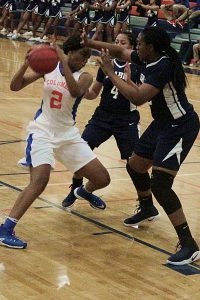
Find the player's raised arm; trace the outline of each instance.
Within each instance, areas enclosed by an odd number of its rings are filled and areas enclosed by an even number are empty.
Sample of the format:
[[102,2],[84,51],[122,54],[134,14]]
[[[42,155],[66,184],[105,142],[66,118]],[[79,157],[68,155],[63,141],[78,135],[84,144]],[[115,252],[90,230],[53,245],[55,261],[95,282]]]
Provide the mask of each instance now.
[[25,58],[25,60],[23,64],[16,73],[12,79],[10,85],[10,89],[13,91],[18,91],[22,89],[26,86],[30,84],[43,76],[44,75],[36,73],[32,71],[31,71],[27,74],[25,74],[29,66],[29,62],[28,60],[29,54],[32,49],[31,47],[27,52]]
[[[68,45],[67,43],[63,45],[63,50],[58,47],[58,45],[54,44],[55,47],[60,60],[62,64],[65,78],[70,94],[74,97],[79,97],[84,95],[89,88],[92,83],[93,79],[91,74],[84,72],[80,76],[78,81],[76,81],[73,75],[74,72],[82,68],[86,64],[88,59],[90,56],[90,50],[87,48],[80,49],[80,50],[68,51]],[[80,55],[85,59],[81,60],[81,66],[80,64],[78,60],[77,60],[76,64],[76,68],[73,68],[75,67],[71,65],[68,55],[69,51],[72,55],[76,55],[76,51],[80,52]]]
[[84,31],[81,36],[82,40],[82,44],[83,44],[88,47],[99,50],[100,51],[103,49],[108,49],[111,56],[117,58],[121,59],[128,62],[132,62],[131,55],[134,50],[128,49],[123,49],[119,46],[117,45],[99,41],[88,39],[86,34],[85,31]]

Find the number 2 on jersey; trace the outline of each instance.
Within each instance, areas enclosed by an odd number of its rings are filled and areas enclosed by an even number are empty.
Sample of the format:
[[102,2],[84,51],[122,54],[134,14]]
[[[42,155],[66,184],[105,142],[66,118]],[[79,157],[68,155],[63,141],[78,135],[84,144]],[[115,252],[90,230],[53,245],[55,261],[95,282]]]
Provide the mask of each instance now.
[[62,100],[63,94],[55,90],[53,92],[52,90],[52,95],[53,95],[50,99],[50,108],[62,109],[61,108],[61,102]]

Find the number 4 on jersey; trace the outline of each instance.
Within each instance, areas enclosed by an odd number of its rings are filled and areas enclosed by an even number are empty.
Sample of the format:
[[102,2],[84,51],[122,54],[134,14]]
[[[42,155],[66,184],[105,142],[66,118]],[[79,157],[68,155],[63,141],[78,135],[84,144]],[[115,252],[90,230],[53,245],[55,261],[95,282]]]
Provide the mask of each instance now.
[[113,94],[113,99],[117,99],[118,95],[118,90],[114,85],[111,91],[112,96]]

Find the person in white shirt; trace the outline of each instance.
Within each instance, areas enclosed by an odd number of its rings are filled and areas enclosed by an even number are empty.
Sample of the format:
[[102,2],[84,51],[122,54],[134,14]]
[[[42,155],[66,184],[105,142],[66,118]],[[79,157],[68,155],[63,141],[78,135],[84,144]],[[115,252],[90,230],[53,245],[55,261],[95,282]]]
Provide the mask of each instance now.
[[[90,49],[80,45],[80,36],[71,36],[63,45],[63,52],[56,44],[55,47],[60,61],[54,71],[44,76],[43,98],[41,107],[37,112],[33,121],[30,122],[27,128],[28,135],[27,139],[26,156],[18,162],[23,166],[30,168],[30,183],[19,195],[9,215],[0,227],[0,245],[9,247],[22,249],[27,247],[27,243],[22,240],[17,238],[14,233],[14,228],[19,220],[38,196],[43,192],[48,183],[51,169],[55,167],[55,161],[54,156],[71,172],[87,178],[88,182],[74,191],[78,199],[86,199],[92,207],[101,210],[105,209],[106,205],[102,199],[92,193],[93,191],[106,187],[110,182],[110,178],[107,171],[90,148],[86,142],[82,139],[78,129],[75,125],[75,117],[78,104],[92,83],[92,76],[86,72],[81,71],[90,56]],[[29,64],[28,60],[29,50],[24,62],[13,78],[10,86],[12,91],[18,91],[35,81],[44,75],[33,72],[26,74]]]

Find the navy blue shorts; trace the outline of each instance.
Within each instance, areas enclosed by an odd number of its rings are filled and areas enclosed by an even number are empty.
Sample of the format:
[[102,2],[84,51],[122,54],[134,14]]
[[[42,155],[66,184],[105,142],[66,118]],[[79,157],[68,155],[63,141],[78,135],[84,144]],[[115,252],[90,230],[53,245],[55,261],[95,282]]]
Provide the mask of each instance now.
[[101,16],[96,15],[91,21],[91,23],[97,23],[101,21],[103,17]]
[[115,18],[114,16],[110,17],[102,16],[104,17],[100,20],[100,24],[105,24],[103,25],[108,24],[112,27],[114,26]]
[[10,3],[9,1],[6,5],[6,9],[10,10],[8,11],[12,13],[15,12],[16,12],[17,8],[16,2],[12,1]]
[[24,13],[26,11],[29,4],[30,3],[25,2],[21,4],[21,8]]
[[35,7],[34,12],[36,15],[45,16],[46,10],[47,12],[48,7],[46,3],[41,3],[39,4]]
[[134,151],[134,153],[142,157],[153,160],[153,166],[165,168],[172,170],[177,171],[189,152],[198,134],[199,130],[199,120],[198,116],[194,111],[188,115],[174,121],[170,122],[165,122],[153,121],[142,135]]
[[1,8],[5,7],[8,1],[9,0],[0,0],[0,8]]
[[98,147],[112,136],[114,136],[119,150],[121,155],[121,159],[128,159],[132,154],[134,150],[135,146],[138,142],[139,138],[139,131],[138,127],[139,119],[139,112],[136,110],[132,112],[124,114],[115,114],[105,111],[98,107],[95,112],[91,119],[88,123],[82,135],[83,139],[88,142],[89,146],[93,149]]
[[60,19],[63,17],[61,9],[59,6],[49,6],[51,7],[47,10],[46,15],[46,17],[51,18],[56,18],[58,17]]
[[126,23],[129,24],[129,15],[125,16],[119,15],[117,15],[117,23],[121,23],[122,24]]
[[31,12],[33,12],[37,6],[38,5],[34,3],[30,3],[27,7],[26,11]]

